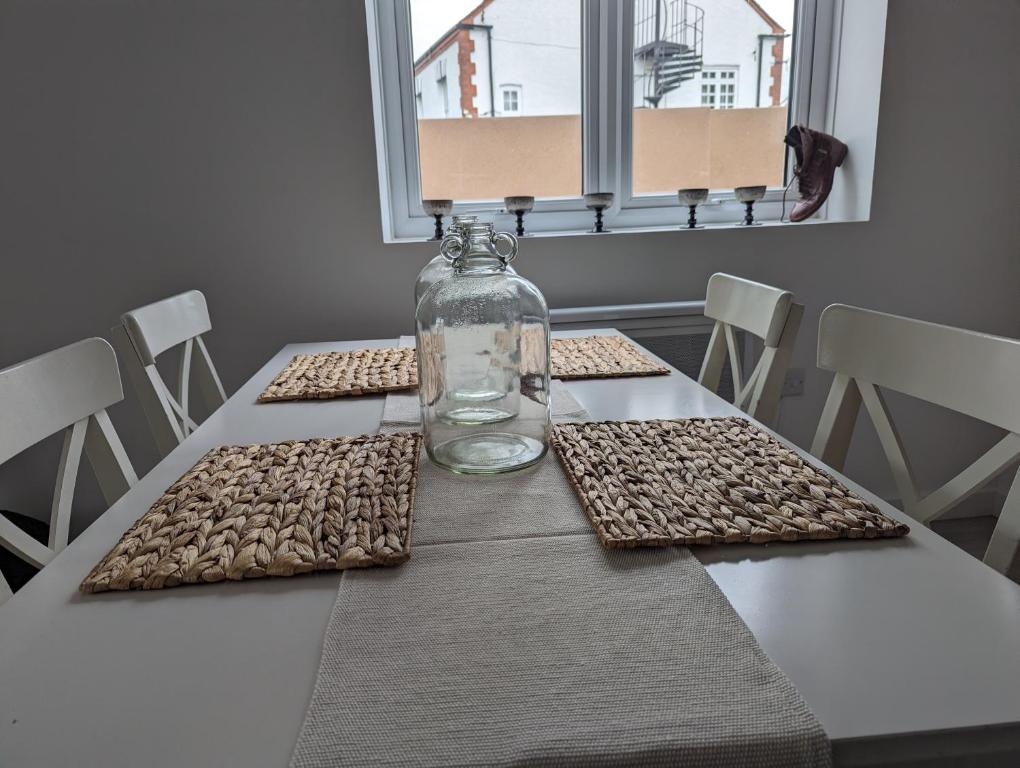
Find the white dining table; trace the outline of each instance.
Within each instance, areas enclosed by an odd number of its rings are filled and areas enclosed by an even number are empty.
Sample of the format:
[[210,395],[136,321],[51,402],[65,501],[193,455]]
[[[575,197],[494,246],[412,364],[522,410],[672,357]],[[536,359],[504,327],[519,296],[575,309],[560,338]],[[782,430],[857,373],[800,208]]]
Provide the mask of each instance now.
[[[314,685],[323,637],[342,574],[328,573],[153,591],[81,595],[76,589],[84,576],[161,493],[213,446],[376,432],[380,423],[383,395],[256,405],[255,397],[295,354],[397,345],[394,339],[288,344],[197,429],[0,609],[0,766],[213,766],[278,767],[287,765]],[[768,654],[793,681],[828,733],[839,765],[883,765],[925,759],[952,765],[966,755],[977,765],[1020,765],[1020,587],[847,479],[834,474],[889,515],[911,522],[911,534],[901,539],[697,547],[696,554]],[[571,381],[568,388],[595,420],[730,416],[739,411],[673,368],[670,376]],[[567,336],[617,332],[608,330],[565,332]]]

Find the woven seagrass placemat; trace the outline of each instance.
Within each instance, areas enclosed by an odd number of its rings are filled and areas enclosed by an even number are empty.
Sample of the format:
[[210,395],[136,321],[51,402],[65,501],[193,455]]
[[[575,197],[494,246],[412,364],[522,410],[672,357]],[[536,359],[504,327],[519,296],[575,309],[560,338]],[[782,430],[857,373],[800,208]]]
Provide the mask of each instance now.
[[410,557],[412,514],[421,435],[403,431],[393,434],[222,447],[211,450],[175,484],[137,521],[80,585],[81,592],[166,588],[185,584],[293,575],[316,570],[331,570],[403,563]]
[[[413,389],[418,386],[416,351],[413,346],[296,355],[257,398],[260,403],[291,400],[322,399]],[[575,379],[662,375],[668,374],[669,370],[646,356],[634,345],[622,337],[606,336],[553,339],[551,343],[551,376],[558,379]],[[525,338],[523,357],[526,365],[529,358],[528,344]]]
[[284,369],[258,397],[257,402],[265,402],[306,399],[324,399],[352,395],[380,393],[417,387],[417,362],[414,348],[394,347],[393,348],[361,349],[345,352],[330,352],[296,355]]
[[553,425],[553,445],[601,542],[608,548],[681,544],[712,544],[903,536],[909,529],[860,498],[827,473],[806,463],[798,454],[740,417],[703,419],[570,423]]
[[659,375],[669,374],[669,369],[648,358],[633,344],[619,336],[588,336],[586,337],[556,338],[551,341],[551,357],[552,377],[559,379],[579,379]]

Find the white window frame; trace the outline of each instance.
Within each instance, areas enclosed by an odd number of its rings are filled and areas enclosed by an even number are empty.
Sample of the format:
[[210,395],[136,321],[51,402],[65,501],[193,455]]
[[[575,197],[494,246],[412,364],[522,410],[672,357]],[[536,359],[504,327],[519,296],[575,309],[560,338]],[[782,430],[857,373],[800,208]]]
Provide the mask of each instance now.
[[[522,90],[522,84],[504,83],[499,86],[500,96],[500,102],[502,105],[501,114],[508,115],[520,115],[523,111]],[[506,96],[513,93],[516,97],[516,110],[506,110]]]
[[[734,66],[717,65],[703,68],[700,73],[699,82],[701,86],[701,106],[706,106],[704,99],[704,87],[711,87],[712,102],[710,106],[717,109],[733,109],[736,103],[736,99],[739,93],[738,89],[739,81],[739,66]],[[719,87],[725,85],[733,86],[729,103],[724,105],[721,101],[723,94]],[[706,73],[712,73],[712,78],[705,78]],[[732,75],[727,78],[723,75]]]
[[[633,3],[626,0],[579,0],[582,4],[582,175],[584,192],[612,191],[615,204],[604,212],[607,227],[616,231],[676,228],[686,213],[679,208],[674,194],[634,195],[632,189]],[[389,242],[430,238],[435,220],[425,214],[421,203],[409,0],[365,0],[366,5],[384,241]],[[840,9],[844,0],[799,0],[792,47],[789,108],[789,121],[827,129],[834,109],[834,88],[830,88],[830,58],[834,55],[832,41],[839,38]],[[592,215],[580,197],[540,199],[526,221],[532,234],[580,234],[591,229]],[[742,217],[743,205],[735,200],[732,190],[712,190],[707,203],[699,208],[698,221],[711,227],[736,225]],[[775,186],[755,207],[755,218],[762,222],[781,220],[783,188]],[[506,213],[501,200],[455,202],[454,213],[473,212],[496,216]],[[792,153],[787,153],[787,179],[792,172]]]

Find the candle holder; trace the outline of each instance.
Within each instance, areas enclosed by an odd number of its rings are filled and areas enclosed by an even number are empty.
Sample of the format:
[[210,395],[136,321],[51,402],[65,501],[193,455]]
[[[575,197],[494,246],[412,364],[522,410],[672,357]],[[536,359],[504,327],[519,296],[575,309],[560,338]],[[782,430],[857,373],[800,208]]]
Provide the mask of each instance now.
[[532,210],[535,202],[535,198],[531,196],[510,196],[504,198],[504,204],[507,210],[516,215],[516,236],[521,237],[525,236],[524,219],[524,215]]
[[589,232],[596,233],[606,233],[611,231],[604,228],[603,217],[603,210],[611,206],[613,202],[614,197],[612,193],[601,193],[590,193],[584,195],[584,200],[586,207],[595,211],[595,223],[594,228]]
[[445,215],[449,215],[452,211],[453,205],[453,200],[432,199],[421,201],[426,214],[435,218],[435,232],[432,240],[441,240],[444,235],[442,220]]
[[756,201],[760,200],[764,197],[766,190],[766,186],[747,186],[734,188],[734,192],[737,200],[745,205],[745,215],[742,224],[746,226],[760,225],[761,222],[755,221],[753,213],[753,206]]
[[678,199],[682,205],[686,205],[689,209],[689,215],[686,228],[691,229],[703,228],[703,225],[697,225],[696,210],[698,205],[704,203],[707,199],[709,191],[707,188],[678,189]]

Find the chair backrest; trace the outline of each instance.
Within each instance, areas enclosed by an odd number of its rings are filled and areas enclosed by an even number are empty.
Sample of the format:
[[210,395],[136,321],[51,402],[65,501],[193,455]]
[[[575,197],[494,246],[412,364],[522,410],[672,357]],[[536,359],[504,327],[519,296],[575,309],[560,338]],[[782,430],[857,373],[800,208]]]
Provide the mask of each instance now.
[[[122,325],[113,330],[115,344],[121,352],[125,367],[137,391],[160,451],[165,456],[197,427],[190,410],[189,395],[193,370],[199,391],[209,411],[217,409],[227,399],[223,387],[201,335],[211,330],[211,323],[205,298],[201,292],[193,290],[148,305],[122,315]],[[176,394],[172,392],[157,369],[156,360],[160,354],[181,345]]]
[[[65,435],[52,504],[48,545],[41,544],[0,515],[0,545],[34,565],[42,567],[66,546],[76,478],[83,449],[89,459],[107,503],[112,503],[138,480],[105,409],[124,398],[115,354],[109,343],[99,338],[90,338],[9,367],[0,371],[0,410],[4,427],[0,434],[0,464],[45,438],[64,430]],[[0,575],[0,603],[10,596],[9,587]]]
[[[819,319],[818,366],[836,373],[811,449],[812,453],[839,470],[843,467],[861,401],[873,423],[902,499],[904,511],[925,524],[943,514],[1020,459],[1020,400],[1015,383],[1020,380],[1020,341],[844,305],[829,306]],[[980,458],[942,486],[923,498],[919,495],[909,460],[880,388],[897,391],[1006,429],[1008,434]],[[1013,482],[984,560],[1002,572],[1008,568],[1020,536],[1020,479]]]
[[[792,292],[722,273],[716,273],[709,280],[705,305],[705,316],[716,320],[698,381],[713,391],[717,391],[723,369],[728,359],[734,384],[735,405],[768,426],[774,426],[783,384],[790,362],[804,307],[794,302]],[[742,330],[760,338],[765,346],[756,366],[745,381],[742,372],[736,330]]]

